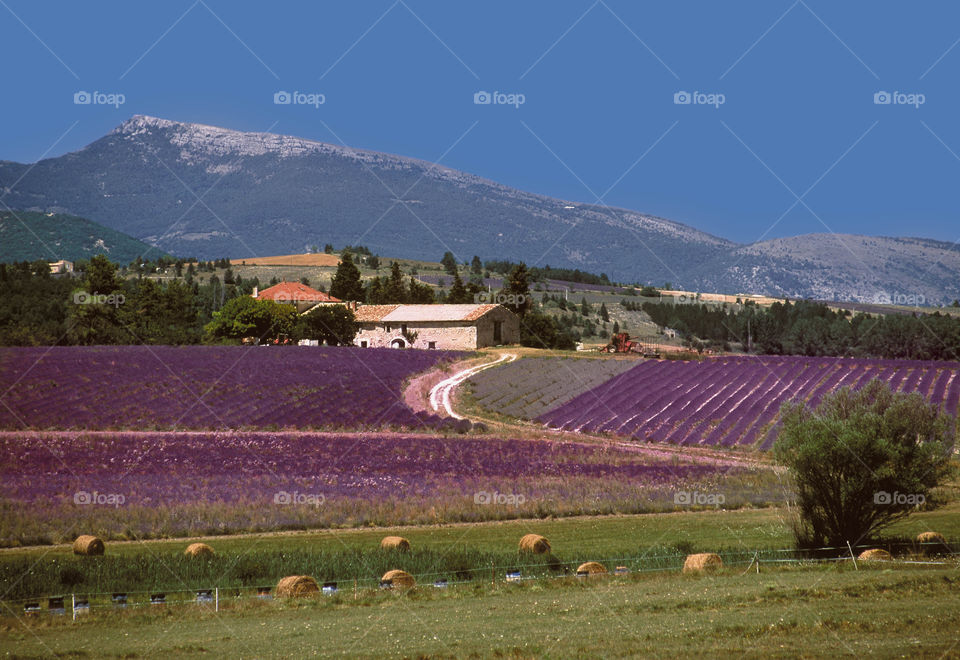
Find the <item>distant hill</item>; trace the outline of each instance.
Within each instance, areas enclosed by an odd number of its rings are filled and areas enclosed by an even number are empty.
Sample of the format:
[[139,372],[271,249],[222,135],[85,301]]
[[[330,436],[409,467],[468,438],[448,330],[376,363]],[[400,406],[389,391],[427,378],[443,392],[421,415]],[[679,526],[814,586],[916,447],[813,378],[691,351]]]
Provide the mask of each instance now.
[[309,245],[362,243],[381,255],[434,261],[449,248],[459,258],[502,259],[602,273],[617,281],[662,284],[669,281],[678,289],[874,302],[886,295],[920,295],[929,303],[948,302],[960,296],[960,251],[947,244],[924,240],[812,235],[741,245],[677,222],[629,210],[566,201],[524,192],[475,176],[419,160],[269,133],[251,133],[136,115],[99,140],[78,151],[29,165],[0,160],[0,197],[9,207],[85,216],[181,256],[242,258],[305,252]]
[[141,256],[152,259],[165,255],[165,252],[115,230],[83,218],[62,214],[17,211],[16,213],[0,212],[0,262],[66,259],[72,261],[87,259],[98,254],[104,254],[115,262],[126,264]]

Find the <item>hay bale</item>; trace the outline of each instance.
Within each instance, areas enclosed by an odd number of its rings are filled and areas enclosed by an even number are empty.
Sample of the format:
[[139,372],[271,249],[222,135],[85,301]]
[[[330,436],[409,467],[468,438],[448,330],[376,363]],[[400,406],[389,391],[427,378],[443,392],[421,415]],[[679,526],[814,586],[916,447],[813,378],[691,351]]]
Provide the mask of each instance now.
[[520,552],[539,554],[546,554],[551,552],[551,547],[549,542],[545,537],[535,534],[527,534],[520,539],[519,546]]
[[402,552],[406,552],[410,550],[410,544],[408,540],[402,537],[396,536],[388,536],[383,538],[380,545],[382,549],[395,550]]
[[103,555],[105,550],[104,542],[96,536],[88,535],[82,535],[77,537],[73,544],[73,553],[77,555],[83,555],[87,556],[98,555]]
[[290,576],[282,578],[278,583],[275,590],[276,597],[300,597],[318,593],[320,590],[316,581],[312,577],[303,575],[297,576]]
[[699,553],[687,556],[682,569],[682,573],[697,573],[719,569],[724,565],[719,555],[712,553]]
[[401,588],[405,589],[414,587],[416,583],[415,578],[410,574],[402,570],[396,570],[391,570],[384,574],[380,581],[385,581],[390,580],[392,587]]
[[858,556],[858,560],[865,561],[889,561],[893,559],[892,555],[888,551],[881,549],[867,549]]
[[591,561],[581,564],[577,569],[577,574],[596,575],[608,574],[606,567],[598,562]]
[[927,555],[948,554],[949,550],[945,537],[938,532],[928,531],[918,535],[916,539],[919,546],[919,550],[921,554]]
[[213,557],[215,553],[214,549],[210,546],[204,543],[198,543],[191,543],[185,550],[184,554],[189,557],[197,557],[204,558]]

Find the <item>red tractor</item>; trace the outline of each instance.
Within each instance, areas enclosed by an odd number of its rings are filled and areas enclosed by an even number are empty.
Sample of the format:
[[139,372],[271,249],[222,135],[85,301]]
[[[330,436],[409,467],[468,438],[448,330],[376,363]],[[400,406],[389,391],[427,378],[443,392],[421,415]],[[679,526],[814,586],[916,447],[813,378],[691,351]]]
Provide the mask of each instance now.
[[601,352],[608,353],[636,353],[641,354],[645,357],[660,357],[654,346],[647,346],[637,341],[631,340],[628,333],[622,332],[612,336],[610,343],[600,349]]

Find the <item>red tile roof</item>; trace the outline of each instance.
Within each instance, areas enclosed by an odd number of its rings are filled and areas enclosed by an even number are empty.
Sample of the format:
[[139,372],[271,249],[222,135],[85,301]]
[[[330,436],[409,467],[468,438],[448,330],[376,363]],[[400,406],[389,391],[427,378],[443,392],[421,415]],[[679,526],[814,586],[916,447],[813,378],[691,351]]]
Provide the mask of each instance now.
[[280,303],[321,302],[338,303],[342,301],[323,292],[318,291],[298,282],[283,282],[258,292],[257,298],[261,300],[271,300]]
[[469,322],[477,320],[500,306],[496,304],[416,304],[404,305],[394,304],[392,305],[362,305],[356,311],[355,316],[357,321],[370,323],[385,322],[449,322],[464,321]]

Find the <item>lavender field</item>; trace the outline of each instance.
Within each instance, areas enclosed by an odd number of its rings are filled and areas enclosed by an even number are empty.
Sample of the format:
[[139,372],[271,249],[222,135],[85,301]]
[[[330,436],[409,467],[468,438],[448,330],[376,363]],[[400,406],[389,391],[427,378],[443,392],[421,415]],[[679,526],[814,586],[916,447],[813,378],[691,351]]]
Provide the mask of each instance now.
[[859,389],[872,379],[885,380],[895,391],[920,393],[952,415],[956,415],[960,396],[960,364],[936,361],[882,360],[834,358],[742,356],[721,358],[699,362],[646,361],[540,416],[538,420],[553,428],[578,431],[607,432],[643,440],[687,445],[771,447],[776,437],[776,423],[781,404],[787,401],[804,401],[815,407],[825,394],[846,386]]
[[265,530],[448,522],[673,509],[676,489],[726,492],[726,506],[770,502],[776,490],[768,470],[750,470],[735,461],[679,461],[671,454],[640,449],[545,441],[393,434],[154,432],[7,432],[0,435],[0,545],[66,541],[83,532],[111,538],[143,538]]
[[438,351],[405,351],[346,347],[118,346],[100,347],[0,348],[0,429],[210,429],[317,428],[422,428],[439,425],[438,417],[413,413],[402,401],[402,386],[408,377],[461,357],[461,353]]

